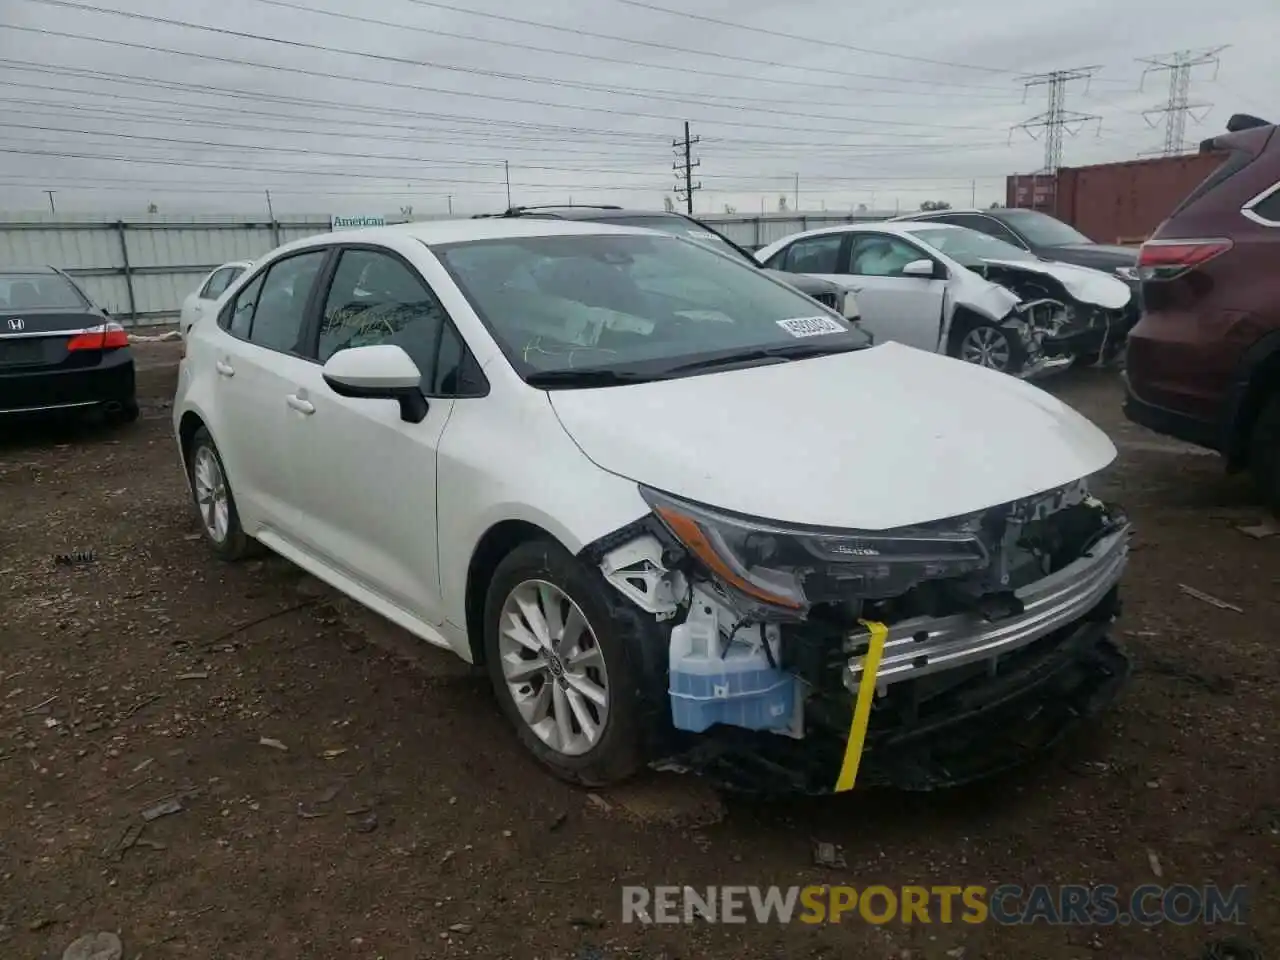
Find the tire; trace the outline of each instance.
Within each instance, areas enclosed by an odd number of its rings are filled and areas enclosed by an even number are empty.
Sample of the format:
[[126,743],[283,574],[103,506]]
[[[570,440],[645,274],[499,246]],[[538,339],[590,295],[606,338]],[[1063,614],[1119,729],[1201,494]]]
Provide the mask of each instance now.
[[1280,517],[1280,391],[1275,391],[1266,400],[1253,426],[1249,443],[1249,468],[1269,509]]
[[[194,434],[186,457],[189,486],[201,523],[202,532],[218,556],[229,561],[239,560],[251,552],[252,542],[242,529],[232,492],[221,457],[207,429],[201,426]],[[226,514],[220,519],[217,514],[217,491],[220,485]],[[202,488],[209,491],[210,499],[203,500]]]
[[[582,786],[602,786],[628,779],[648,761],[652,740],[663,726],[665,662],[668,650],[655,620],[617,597],[598,572],[582,563],[552,540],[534,540],[519,545],[500,562],[489,584],[484,611],[483,633],[485,664],[501,709],[516,730],[521,742],[543,766],[565,781]],[[557,618],[545,614],[554,604],[563,625],[572,621],[574,604],[588,625],[577,643],[534,655],[528,644],[538,645],[528,617],[519,616],[525,643],[517,643],[503,628],[519,605],[516,598],[532,603],[554,634]],[[584,679],[605,695],[605,710],[582,693]],[[593,740],[579,721],[582,714],[598,726]],[[571,734],[565,743],[559,721],[562,710]]]
[[117,425],[130,424],[135,422],[139,419],[140,413],[140,408],[136,399],[132,399],[123,402],[120,409],[108,415],[109,422]]
[[[953,335],[951,355],[960,360],[1008,374],[1016,374],[1022,369],[1026,358],[1024,349],[1008,330],[995,323],[986,320],[970,319]],[[992,362],[982,362],[982,356],[989,358]],[[1001,358],[1003,362],[997,365],[993,362]]]

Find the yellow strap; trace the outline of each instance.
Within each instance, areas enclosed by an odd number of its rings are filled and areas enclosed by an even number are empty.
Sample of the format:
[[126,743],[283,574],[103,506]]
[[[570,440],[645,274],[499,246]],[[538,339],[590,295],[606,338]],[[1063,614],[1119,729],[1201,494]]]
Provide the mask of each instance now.
[[865,657],[844,757],[834,792],[844,792],[853,788],[861,759],[872,704],[875,692],[877,675],[888,631],[884,623],[859,620],[870,632],[869,646]]

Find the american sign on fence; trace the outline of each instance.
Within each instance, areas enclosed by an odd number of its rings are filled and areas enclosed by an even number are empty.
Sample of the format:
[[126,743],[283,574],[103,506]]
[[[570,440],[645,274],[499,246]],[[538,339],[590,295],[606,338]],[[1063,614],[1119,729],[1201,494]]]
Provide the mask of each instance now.
[[345,217],[334,215],[331,218],[331,230],[378,226],[386,226],[385,217],[375,216],[363,216]]

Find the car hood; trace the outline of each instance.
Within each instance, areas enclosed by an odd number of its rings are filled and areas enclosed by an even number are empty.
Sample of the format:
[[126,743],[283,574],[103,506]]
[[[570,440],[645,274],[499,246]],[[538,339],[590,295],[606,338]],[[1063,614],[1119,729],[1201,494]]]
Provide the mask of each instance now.
[[1013,377],[892,342],[854,352],[656,382],[590,389],[549,391],[550,403],[566,430],[588,458],[607,471],[706,505],[781,522],[847,529],[881,530],[960,515],[1055,488],[1105,468],[1117,453],[1103,431],[1048,394]]
[[1069,294],[1079,301],[1109,309],[1119,309],[1127,306],[1133,294],[1130,286],[1116,277],[1101,270],[1053,261],[1030,261],[983,258],[987,263],[1049,276],[1059,281]]
[[1100,244],[1067,244],[1044,249],[1043,253],[1051,259],[1099,269],[1112,270],[1117,267],[1135,267],[1138,259],[1138,249],[1129,247]]

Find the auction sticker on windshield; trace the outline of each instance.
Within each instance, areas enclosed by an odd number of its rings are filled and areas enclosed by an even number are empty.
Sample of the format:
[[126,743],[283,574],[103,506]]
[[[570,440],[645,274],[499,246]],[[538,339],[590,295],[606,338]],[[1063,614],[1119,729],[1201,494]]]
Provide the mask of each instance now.
[[847,332],[847,329],[836,321],[827,317],[816,316],[810,317],[791,318],[777,321],[777,324],[793,336],[798,338]]

